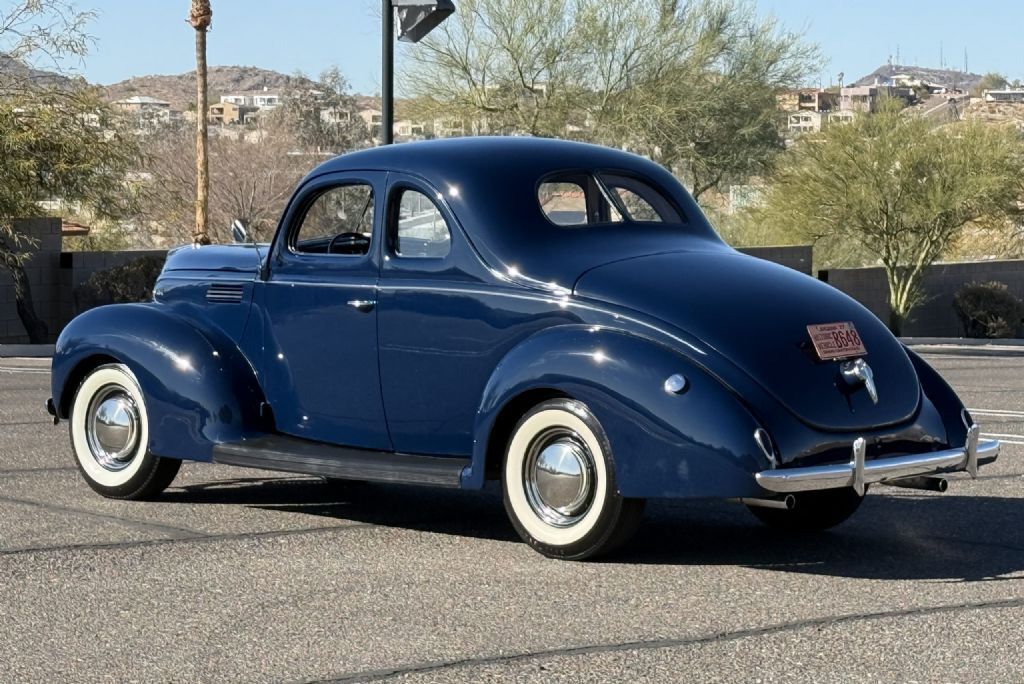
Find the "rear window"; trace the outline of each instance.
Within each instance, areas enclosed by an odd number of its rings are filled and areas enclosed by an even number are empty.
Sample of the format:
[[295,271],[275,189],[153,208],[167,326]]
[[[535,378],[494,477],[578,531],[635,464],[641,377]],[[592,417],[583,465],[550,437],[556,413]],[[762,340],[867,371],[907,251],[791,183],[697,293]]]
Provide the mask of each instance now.
[[661,192],[648,182],[630,175],[610,173],[592,174],[580,172],[568,172],[547,177],[538,186],[538,202],[543,213],[555,225],[566,227],[584,226],[591,224],[631,222],[654,223],[680,223],[684,221],[679,211]]

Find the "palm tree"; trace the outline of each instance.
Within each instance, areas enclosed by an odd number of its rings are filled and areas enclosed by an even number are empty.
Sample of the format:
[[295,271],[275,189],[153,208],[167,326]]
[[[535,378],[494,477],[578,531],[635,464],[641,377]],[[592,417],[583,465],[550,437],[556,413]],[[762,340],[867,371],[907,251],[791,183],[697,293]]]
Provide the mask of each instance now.
[[196,31],[195,41],[197,82],[197,107],[196,114],[197,126],[196,149],[197,182],[195,208],[196,210],[193,237],[194,244],[210,244],[208,229],[209,170],[208,157],[207,118],[208,103],[207,86],[206,37],[212,21],[212,8],[209,0],[191,0],[191,9],[188,21]]

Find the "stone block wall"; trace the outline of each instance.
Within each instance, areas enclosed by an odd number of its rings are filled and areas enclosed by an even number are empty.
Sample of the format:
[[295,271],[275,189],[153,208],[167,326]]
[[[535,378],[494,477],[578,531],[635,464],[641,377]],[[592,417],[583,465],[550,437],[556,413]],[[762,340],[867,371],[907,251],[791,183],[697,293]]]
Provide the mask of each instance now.
[[[47,325],[50,342],[54,342],[65,324],[78,313],[74,298],[74,289],[95,272],[122,265],[140,257],[150,255],[165,256],[165,251],[62,252],[62,227],[59,217],[15,221],[15,228],[35,240],[38,244],[29,250],[30,256],[24,265],[36,313]],[[0,344],[29,343],[29,338],[17,313],[14,283],[8,272],[0,267]]]
[[[953,297],[963,285],[972,282],[996,281],[1007,285],[1009,291],[1019,298],[1024,299],[1024,260],[1006,260],[940,264],[936,264],[928,268],[922,284],[926,299],[914,309],[904,326],[903,335],[914,337],[962,337],[965,331],[953,308]],[[887,285],[883,269],[878,268],[834,269],[821,272],[818,276],[861,302],[884,322],[888,322],[889,313]]]
[[[61,220],[54,218],[41,218],[16,221],[14,225],[16,230],[36,241],[37,245],[29,250],[31,254],[24,266],[36,313],[46,324],[50,333],[54,338],[62,324],[60,314],[62,294],[59,279],[60,258],[62,243]],[[15,289],[13,279],[5,269],[0,268],[0,343],[27,343],[29,339],[16,310]]]
[[812,267],[813,247],[809,245],[802,246],[776,246],[740,248],[738,251],[783,265],[808,275],[812,275]]

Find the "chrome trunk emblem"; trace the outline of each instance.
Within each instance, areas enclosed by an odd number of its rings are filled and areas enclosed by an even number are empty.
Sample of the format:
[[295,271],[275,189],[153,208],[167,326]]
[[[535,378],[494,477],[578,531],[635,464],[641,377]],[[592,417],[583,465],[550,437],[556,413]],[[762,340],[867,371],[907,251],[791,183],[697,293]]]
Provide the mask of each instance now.
[[876,386],[873,377],[873,372],[869,365],[861,358],[852,360],[841,363],[840,370],[843,378],[847,384],[853,386],[859,384],[863,384],[869,395],[873,403],[878,404],[878,395]]

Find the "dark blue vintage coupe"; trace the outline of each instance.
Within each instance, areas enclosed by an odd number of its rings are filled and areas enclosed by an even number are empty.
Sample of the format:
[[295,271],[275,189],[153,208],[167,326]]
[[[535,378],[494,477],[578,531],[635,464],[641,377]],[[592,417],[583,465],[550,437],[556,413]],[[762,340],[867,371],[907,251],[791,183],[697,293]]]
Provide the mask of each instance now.
[[827,529],[853,514],[872,482],[942,491],[945,473],[976,470],[998,456],[998,442],[980,441],[978,428],[949,385],[861,305],[825,284],[784,267],[738,253],[722,242],[682,186],[662,166],[621,151],[575,143],[525,138],[476,138],[391,146],[352,153],[322,164],[298,186],[270,245],[183,247],[170,253],[150,303],[100,307],[80,315],[61,333],[53,360],[51,414],[69,421],[73,450],[88,485],[106,497],[153,498],[170,484],[184,459],[339,478],[475,489],[500,479],[509,518],[523,539],[546,556],[581,560],[612,549],[635,530],[647,498],[728,498],[744,503],[766,524],[794,530]]

